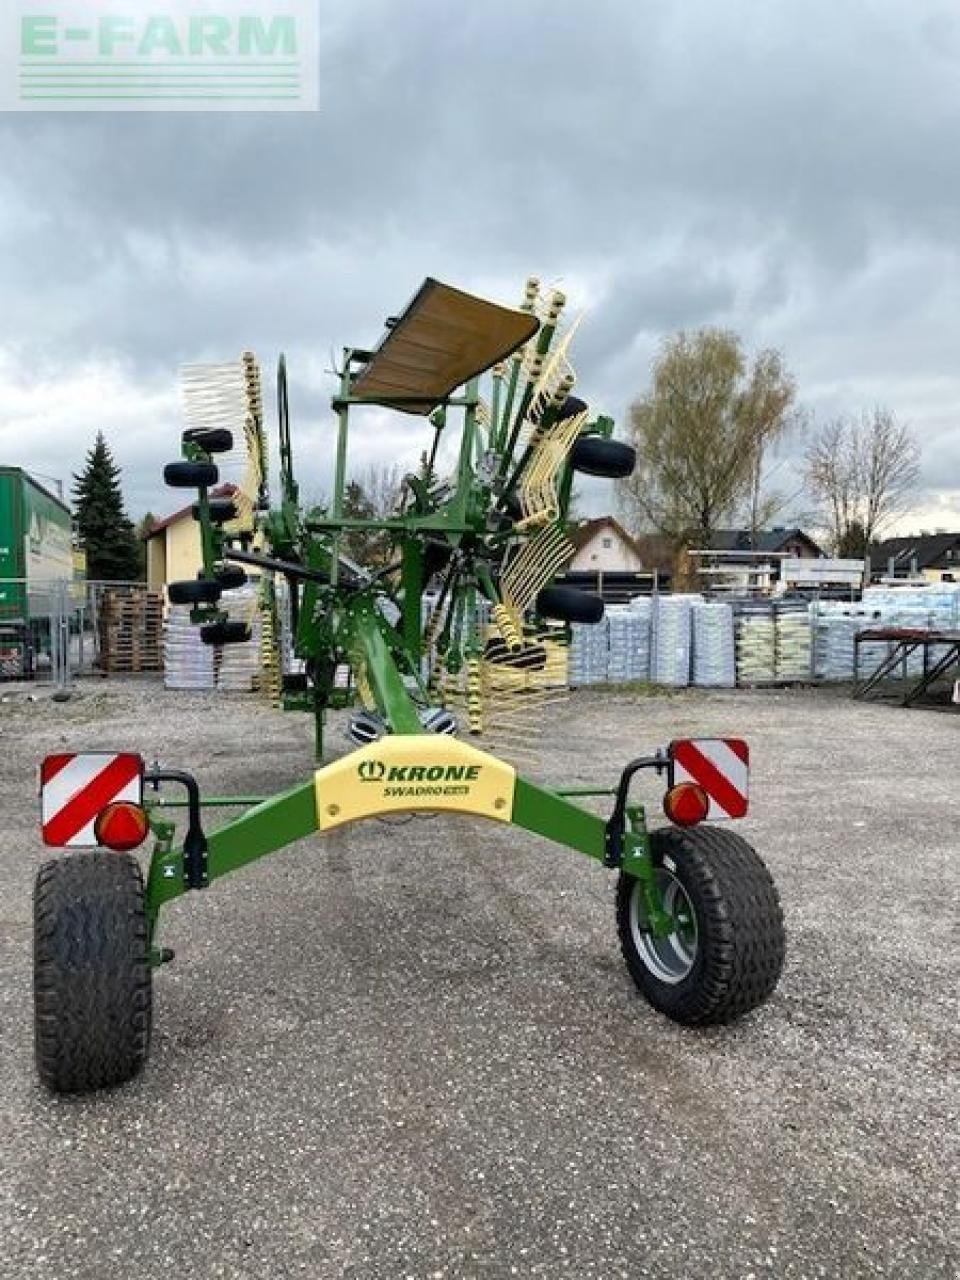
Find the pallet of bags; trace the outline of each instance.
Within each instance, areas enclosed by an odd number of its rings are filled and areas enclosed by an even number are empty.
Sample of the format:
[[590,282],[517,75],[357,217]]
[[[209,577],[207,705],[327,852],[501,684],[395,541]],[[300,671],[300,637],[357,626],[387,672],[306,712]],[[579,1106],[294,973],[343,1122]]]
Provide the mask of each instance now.
[[216,662],[216,686],[220,691],[250,692],[259,687],[262,666],[261,643],[262,620],[258,606],[258,587],[248,584],[242,587],[223,592],[218,607],[226,613],[228,621],[248,625],[251,634],[249,640],[219,647]]
[[693,686],[727,688],[734,687],[736,680],[734,621],[732,606],[727,602],[697,601],[692,603],[691,658],[692,681]]
[[810,610],[807,604],[787,604],[775,606],[775,669],[777,682],[806,681],[812,679],[812,636]]
[[216,685],[214,648],[202,643],[199,627],[191,623],[189,605],[171,605],[168,611],[164,644],[164,686],[176,690],[212,690]]
[[766,685],[775,683],[777,677],[776,664],[776,638],[773,611],[769,603],[759,602],[739,605],[736,626],[736,663],[737,685],[744,686]]
[[[814,639],[814,671],[816,679],[830,682],[854,680],[856,666],[855,641],[857,632],[885,624],[882,615],[877,609],[868,610],[859,605],[834,602],[819,602],[814,607],[813,617]],[[860,646],[860,674],[865,674],[876,667],[889,650],[885,642],[870,642]]]
[[568,658],[568,677],[571,688],[607,682],[609,677],[609,645],[608,641],[609,623],[606,615],[601,622],[594,624],[570,624],[571,637]]
[[683,595],[657,596],[653,611],[651,678],[653,683],[676,687],[686,687],[690,684],[691,662],[691,619],[693,602],[702,600],[700,596]]
[[608,678],[612,683],[642,681],[648,681],[650,674],[650,610],[628,606],[609,606],[605,612],[608,623]]

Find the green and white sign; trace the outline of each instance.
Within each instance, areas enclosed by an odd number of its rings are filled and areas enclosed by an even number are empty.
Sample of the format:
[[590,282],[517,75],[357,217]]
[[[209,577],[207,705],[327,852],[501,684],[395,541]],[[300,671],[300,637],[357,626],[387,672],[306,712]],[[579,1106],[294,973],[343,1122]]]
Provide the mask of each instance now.
[[5,0],[0,18],[0,109],[10,111],[312,111],[318,110],[318,0],[157,0],[148,4],[138,0]]

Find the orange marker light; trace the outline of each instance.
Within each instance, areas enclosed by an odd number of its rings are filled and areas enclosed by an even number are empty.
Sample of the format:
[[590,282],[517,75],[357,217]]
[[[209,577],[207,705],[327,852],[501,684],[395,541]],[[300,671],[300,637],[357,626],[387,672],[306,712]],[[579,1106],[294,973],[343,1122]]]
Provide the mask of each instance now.
[[95,821],[94,831],[98,844],[117,852],[127,852],[137,847],[145,840],[149,830],[149,825],[146,812],[140,805],[126,801],[119,801],[109,805],[101,811]]
[[668,819],[676,825],[683,827],[693,826],[705,820],[708,814],[710,805],[709,797],[703,787],[693,782],[680,782],[666,792],[663,803],[664,811]]

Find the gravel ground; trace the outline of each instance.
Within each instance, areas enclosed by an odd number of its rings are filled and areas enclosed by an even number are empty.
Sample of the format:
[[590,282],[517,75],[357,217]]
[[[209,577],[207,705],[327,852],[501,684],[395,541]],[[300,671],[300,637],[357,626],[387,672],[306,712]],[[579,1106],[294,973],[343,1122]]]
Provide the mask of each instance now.
[[155,1037],[147,1073],[128,1088],[83,1100],[53,1099],[36,1084],[32,1065],[29,949],[32,875],[44,855],[35,826],[35,762],[51,749],[126,747],[196,770],[205,788],[273,791],[302,779],[310,761],[308,719],[139,683],[86,686],[71,703],[0,703],[0,1274],[5,1280],[142,1277],[575,1277],[956,1276],[960,1270],[957,1033],[958,944],[957,775],[960,723],[957,716],[855,704],[816,691],[645,696],[580,692],[553,718],[538,774],[558,781],[608,784],[627,758],[682,733],[742,732],[754,747],[753,814],[740,828],[765,856],[781,888],[788,928],[789,962],[769,1004],[733,1027],[693,1033],[662,1020],[637,996],[619,956],[613,917],[613,876],[588,860],[511,829],[459,819],[366,824],[297,845],[172,906],[162,938],[178,955],[155,979]]

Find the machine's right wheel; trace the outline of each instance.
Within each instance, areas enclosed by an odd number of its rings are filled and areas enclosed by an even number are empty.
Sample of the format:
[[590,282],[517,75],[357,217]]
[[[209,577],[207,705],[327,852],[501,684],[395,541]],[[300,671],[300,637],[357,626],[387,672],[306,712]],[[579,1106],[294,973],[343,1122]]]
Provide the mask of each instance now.
[[38,872],[34,895],[34,979],[36,1067],[41,1081],[56,1093],[85,1092],[122,1084],[141,1071],[149,1050],[152,1006],[152,986],[142,875],[133,855],[95,851],[68,855],[45,864]]
[[769,871],[752,847],[735,833],[712,826],[693,829],[667,828],[651,832],[651,852],[663,907],[674,917],[674,929],[666,937],[656,937],[647,926],[641,882],[621,871],[617,893],[617,924],[625,962],[640,991],[653,1006],[673,1020],[690,1026],[728,1022],[761,1004],[774,990],[782,969],[785,950],[783,919],[777,891]]

